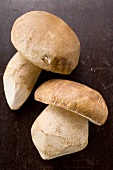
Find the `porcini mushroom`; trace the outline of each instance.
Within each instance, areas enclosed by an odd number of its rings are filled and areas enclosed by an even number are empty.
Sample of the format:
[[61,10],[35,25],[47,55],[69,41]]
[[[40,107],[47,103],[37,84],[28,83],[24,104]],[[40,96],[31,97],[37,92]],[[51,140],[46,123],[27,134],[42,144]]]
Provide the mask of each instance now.
[[[33,11],[25,14],[18,18],[15,22],[12,28],[11,35],[11,40],[14,46],[23,58],[26,58],[26,62],[27,61],[32,63],[32,67],[36,68],[36,66],[42,69],[62,74],[70,74],[75,67],[77,66],[79,58],[80,50],[80,43],[76,35],[68,25],[61,19],[54,15],[47,12],[41,11]],[[13,87],[12,83],[9,79],[8,81],[11,83],[5,83],[5,89],[8,93],[6,93],[6,98],[9,98],[9,102],[7,103],[12,103],[11,107],[12,109],[16,109],[10,99],[8,89],[12,86]],[[17,89],[16,91],[12,89],[14,95],[12,96],[16,96]],[[18,80],[18,71],[17,73],[15,69],[15,74]],[[27,75],[27,71],[26,73],[26,79],[32,78],[28,76]],[[16,101],[14,100],[18,97],[16,97],[11,100],[15,103]],[[24,103],[22,102],[21,101],[19,106],[18,104],[18,108]],[[22,94],[20,90],[20,93],[18,92],[19,95]],[[4,77],[4,82],[7,81]],[[7,69],[8,70],[9,65],[8,64]]]
[[81,150],[87,146],[88,140],[88,120],[95,124],[100,125],[104,124],[107,118],[108,114],[108,110],[105,102],[103,98],[100,93],[90,88],[85,85],[67,80],[53,79],[55,80],[50,80],[44,83],[36,90],[35,95],[35,100],[42,102],[49,105],[39,116],[33,124],[31,131],[32,139],[34,144],[38,150],[43,159],[50,159],[67,154],[75,152]]

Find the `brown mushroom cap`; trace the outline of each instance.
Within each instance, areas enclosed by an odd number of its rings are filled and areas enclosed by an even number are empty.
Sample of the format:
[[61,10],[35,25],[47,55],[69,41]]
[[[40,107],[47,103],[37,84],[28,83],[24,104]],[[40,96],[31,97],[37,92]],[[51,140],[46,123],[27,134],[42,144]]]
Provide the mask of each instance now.
[[58,106],[76,113],[86,118],[95,124],[100,125],[104,124],[107,118],[108,114],[108,110],[105,102],[103,98],[100,93],[90,88],[85,85],[71,81],[67,80],[53,79],[54,80],[50,80],[44,83],[36,90],[35,95],[35,100],[39,101],[44,103],[53,105]]
[[33,63],[39,67],[46,70],[63,74],[68,74],[77,66],[79,58],[80,50],[80,44],[78,39],[76,35],[68,25],[61,19],[54,15],[47,12],[41,11],[33,11],[25,14],[18,18],[15,22],[12,29],[11,34],[11,40],[15,48],[25,57]]

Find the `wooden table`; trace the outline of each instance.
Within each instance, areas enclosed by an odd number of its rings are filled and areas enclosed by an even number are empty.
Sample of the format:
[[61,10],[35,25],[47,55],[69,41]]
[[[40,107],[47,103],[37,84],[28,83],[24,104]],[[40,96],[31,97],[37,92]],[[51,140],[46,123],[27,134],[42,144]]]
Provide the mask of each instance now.
[[[44,170],[75,169],[79,170],[84,169],[108,170],[113,169],[113,67],[112,69],[113,61],[113,0],[94,0],[96,1],[88,0],[61,0],[59,1],[53,0],[2,0],[0,2],[0,170]],[[16,51],[11,43],[10,36],[11,28],[16,18],[25,13],[32,10],[42,10],[50,12],[60,17],[69,24],[71,28],[75,31],[79,38],[81,43],[81,53],[79,65],[77,67],[69,76],[65,76],[45,71],[42,72],[38,81],[32,93],[29,98],[21,108],[20,110],[14,111],[10,110],[7,104],[4,93],[2,80],[4,71],[7,64],[10,59],[15,53]],[[89,144],[85,149],[79,152],[47,161],[42,160],[39,155],[31,140],[30,130],[33,123],[36,118],[47,105],[34,101],[33,94],[36,88],[41,84],[47,80],[51,79],[53,78],[61,78],[76,81],[87,85],[99,91],[103,96],[109,108],[109,116],[105,124],[100,127],[89,122]]]

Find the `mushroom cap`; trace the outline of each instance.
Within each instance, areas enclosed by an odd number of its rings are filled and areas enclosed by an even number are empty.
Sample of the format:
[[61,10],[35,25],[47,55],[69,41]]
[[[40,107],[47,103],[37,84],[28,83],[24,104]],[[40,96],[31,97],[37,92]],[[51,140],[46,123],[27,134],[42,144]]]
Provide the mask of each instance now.
[[85,85],[75,82],[67,80],[55,79],[51,80],[50,80],[44,83],[36,90],[35,95],[35,100],[39,101],[44,103],[53,105],[58,106],[76,113],[86,118],[90,121],[95,124],[100,125],[104,124],[107,118],[108,114],[108,110],[105,102],[103,98],[100,93],[90,88]]
[[65,74],[70,74],[71,71],[77,66],[79,58],[80,50],[80,43],[76,35],[68,25],[61,19],[54,15],[47,12],[41,11],[32,11],[23,15],[16,20],[12,28],[11,35],[11,40],[14,46],[20,53],[34,64],[39,67],[46,70],[58,73]]

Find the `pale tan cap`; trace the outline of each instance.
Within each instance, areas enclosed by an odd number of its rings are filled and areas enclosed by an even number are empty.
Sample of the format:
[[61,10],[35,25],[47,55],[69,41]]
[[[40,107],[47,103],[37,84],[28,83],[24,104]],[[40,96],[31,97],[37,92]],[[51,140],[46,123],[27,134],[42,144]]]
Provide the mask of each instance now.
[[100,93],[90,88],[85,85],[71,81],[67,80],[53,79],[54,80],[50,80],[44,83],[36,90],[35,95],[35,100],[39,101],[44,103],[53,105],[58,106],[76,113],[86,118],[95,124],[100,125],[104,124],[107,118],[108,114],[108,110],[105,102],[103,98]]
[[76,35],[68,25],[61,19],[54,15],[47,12],[41,11],[33,11],[25,14],[18,18],[15,22],[12,29],[11,34],[11,40],[14,46],[20,53],[34,64],[43,69],[63,74],[68,74],[77,66],[79,58],[80,52],[80,43]]

